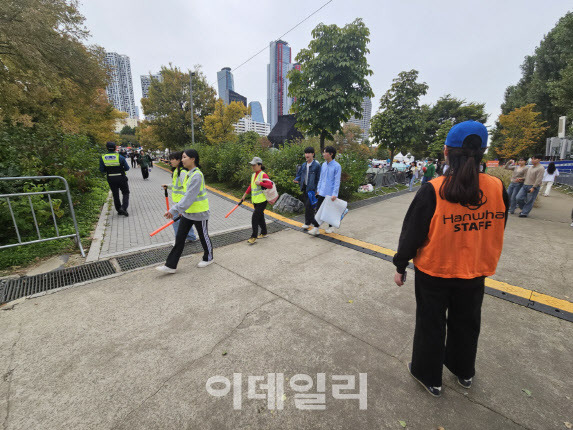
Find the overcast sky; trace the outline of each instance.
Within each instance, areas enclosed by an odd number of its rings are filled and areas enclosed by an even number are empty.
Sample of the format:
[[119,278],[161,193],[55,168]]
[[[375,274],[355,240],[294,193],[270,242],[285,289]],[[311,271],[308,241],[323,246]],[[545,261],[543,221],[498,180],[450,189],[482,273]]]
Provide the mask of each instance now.
[[[419,79],[429,84],[429,91],[421,102],[432,103],[445,94],[470,101],[485,103],[491,126],[499,114],[505,88],[518,81],[524,56],[532,54],[542,38],[572,6],[571,0],[487,0],[478,2],[459,0],[356,0],[350,1],[334,0],[283,38],[292,48],[293,60],[300,49],[308,46],[313,28],[319,23],[345,25],[360,16],[371,31],[368,61],[373,72],[370,82],[374,92],[373,113],[378,109],[380,99],[400,71],[415,69],[420,72]],[[216,72],[226,66],[234,68],[266,46],[266,50],[234,72],[235,91],[247,97],[248,101],[260,100],[266,121],[266,66],[269,61],[269,44],[324,4],[328,0],[291,0],[287,1],[253,0],[244,1],[234,0],[83,0],[80,7],[91,35],[89,42],[130,57],[136,104],[140,106],[141,90],[140,75],[158,72],[162,65],[172,64],[186,70],[199,63],[210,81],[216,89]]]

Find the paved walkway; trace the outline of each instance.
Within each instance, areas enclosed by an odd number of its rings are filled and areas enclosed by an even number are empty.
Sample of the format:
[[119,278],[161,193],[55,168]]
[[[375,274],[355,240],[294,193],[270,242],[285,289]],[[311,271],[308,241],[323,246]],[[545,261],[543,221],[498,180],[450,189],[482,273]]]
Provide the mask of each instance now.
[[[406,366],[411,357],[415,318],[414,276],[400,289],[392,281],[395,267],[389,262],[294,230],[284,230],[250,246],[243,242],[217,249],[215,263],[203,269],[196,268],[197,255],[183,257],[176,275],[164,275],[149,267],[0,308],[0,416],[4,429],[243,429],[402,429],[401,420],[408,429],[536,429],[567,429],[573,421],[573,323],[486,295],[484,299],[481,332],[474,383],[469,391],[459,386],[452,375],[445,369],[443,398],[432,398],[409,376]],[[510,218],[499,275],[514,285],[532,288],[542,278],[551,280],[554,295],[571,295],[572,264],[563,265],[543,243],[558,244],[565,249],[573,248],[573,229],[562,218],[559,207],[566,208],[573,200],[556,196],[544,208],[555,215],[543,215],[542,207],[528,219]],[[339,233],[395,249],[400,225],[413,193],[350,211]],[[360,409],[359,400],[343,396],[358,393],[358,375],[367,373],[367,409]],[[300,394],[313,394],[322,410],[304,410]],[[509,270],[524,260],[524,246],[532,241],[536,247],[519,273]],[[356,389],[335,390],[346,381],[335,380],[336,374],[356,378]],[[269,373],[283,384],[269,383],[279,391],[269,393],[262,384],[269,382]],[[206,391],[209,379],[217,375],[222,382],[209,384],[219,398]],[[302,393],[302,379],[312,379],[312,388]],[[324,388],[319,382],[319,374],[324,374]],[[551,270],[561,276],[549,279]]]
[[[163,217],[166,207],[162,184],[171,182],[171,174],[160,168],[156,167],[151,170],[148,180],[143,180],[140,168],[132,168],[127,173],[129,180],[130,192],[129,217],[119,216],[113,206],[113,201],[109,201],[111,209],[107,215],[106,226],[103,241],[98,258],[105,258],[115,255],[170,243],[174,240],[174,232],[171,226],[153,237],[148,234],[163,225],[168,221]],[[240,206],[227,220],[223,217],[234,205],[230,202],[212,193],[209,193],[210,212],[209,233],[214,234],[245,227],[250,226],[252,213]]]

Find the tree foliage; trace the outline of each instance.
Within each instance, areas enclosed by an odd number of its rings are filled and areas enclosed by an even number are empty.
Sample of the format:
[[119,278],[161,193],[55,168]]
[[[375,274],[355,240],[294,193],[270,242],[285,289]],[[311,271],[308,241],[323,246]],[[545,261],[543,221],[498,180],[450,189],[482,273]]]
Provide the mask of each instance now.
[[[458,99],[448,94],[443,96],[433,105],[429,105],[425,104],[421,106],[424,125],[424,131],[421,139],[417,140],[413,146],[411,152],[420,157],[430,155],[434,157],[440,157],[445,138],[439,143],[444,131],[442,128],[447,128],[445,136],[450,127],[463,121],[472,120],[484,123],[488,120],[488,115],[485,110],[485,104],[473,102],[468,103],[464,100]],[[441,134],[438,140],[438,133],[441,129]]]
[[215,105],[215,108],[213,113],[205,118],[204,131],[209,143],[214,144],[218,144],[232,140],[235,135],[235,128],[232,126],[247,114],[248,110],[241,102],[232,102],[228,105],[225,105],[222,99],[218,99]]
[[361,19],[357,19],[341,28],[336,25],[319,24],[312,32],[313,39],[307,49],[302,49],[296,57],[296,61],[300,64],[300,71],[294,69],[287,75],[291,82],[289,86],[289,95],[296,99],[291,109],[296,115],[298,128],[311,136],[320,136],[320,146],[323,150],[325,139],[332,140],[335,134],[341,131],[343,123],[347,122],[352,116],[361,117],[362,111],[361,103],[365,97],[373,97],[373,93],[367,78],[372,72],[366,60],[370,32]]
[[496,151],[498,156],[505,158],[512,158],[521,156],[528,157],[542,138],[548,127],[544,125],[546,122],[539,118],[542,113],[534,111],[535,104],[530,104],[523,107],[517,108],[506,115],[501,114],[499,118],[500,130],[500,139]]
[[399,73],[398,77],[394,79],[391,87],[382,97],[380,101],[380,111],[372,117],[370,133],[374,142],[390,150],[390,158],[392,158],[396,150],[409,151],[421,136],[424,124],[424,120],[419,102],[419,98],[427,93],[428,87],[427,83],[417,83],[418,71],[411,70]]
[[[571,85],[573,81],[573,12],[568,12],[544,38],[531,56],[526,56],[521,68],[522,72],[522,77],[518,83],[507,88],[505,94],[504,101],[501,107],[502,114],[506,115],[518,108],[534,103],[542,121],[547,121],[548,127],[542,137],[557,136],[558,118],[566,113],[573,114],[573,92]],[[544,138],[540,138],[534,151],[539,152],[544,152],[545,146]]]
[[[154,117],[149,122],[157,141],[167,147],[182,149],[191,142],[190,86],[189,73],[183,72],[178,68],[169,63],[169,67],[162,66],[161,71],[162,81],[151,77],[151,81],[148,98],[143,98],[141,101],[145,115]],[[196,141],[205,141],[204,119],[214,111],[216,96],[215,89],[208,84],[206,77],[196,65],[193,78],[194,132]]]
[[68,133],[87,134],[100,143],[112,136],[114,120],[122,116],[108,103],[104,90],[108,79],[103,64],[104,53],[100,47],[83,45],[82,41],[86,39],[88,33],[83,24],[85,18],[78,12],[76,0],[22,0],[18,1],[4,1],[0,3],[0,119],[6,124],[19,124],[30,127],[40,124]]

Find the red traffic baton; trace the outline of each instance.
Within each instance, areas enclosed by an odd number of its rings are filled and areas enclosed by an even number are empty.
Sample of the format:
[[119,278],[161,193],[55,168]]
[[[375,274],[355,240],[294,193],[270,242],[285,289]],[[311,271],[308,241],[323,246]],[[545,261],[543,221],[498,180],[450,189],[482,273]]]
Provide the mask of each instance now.
[[169,200],[167,188],[165,186],[164,191],[166,202],[167,211],[169,211],[170,207],[169,209]]
[[242,201],[241,201],[229,211],[229,213],[225,215],[225,218],[228,218],[242,203]]
[[155,235],[161,231],[168,227],[177,221],[181,218],[181,215],[178,215],[178,216],[166,224],[149,234],[151,237]]

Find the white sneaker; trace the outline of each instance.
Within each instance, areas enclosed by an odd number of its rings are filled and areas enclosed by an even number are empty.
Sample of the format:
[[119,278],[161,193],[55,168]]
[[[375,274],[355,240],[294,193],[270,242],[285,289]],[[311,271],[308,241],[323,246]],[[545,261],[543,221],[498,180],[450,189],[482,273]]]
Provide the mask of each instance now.
[[310,226],[305,224],[300,228],[306,229],[310,228],[308,227]]
[[318,227],[314,227],[313,229],[309,231],[309,235],[310,234],[314,236],[318,236],[319,234],[319,229]]
[[213,263],[215,261],[213,260],[209,261],[205,261],[201,260],[197,265],[197,267],[202,268],[207,266]]
[[573,227],[573,221],[571,224],[571,227]]
[[327,233],[332,233],[334,232],[334,228],[333,227],[329,227],[324,231]]
[[173,269],[168,267],[164,265],[158,267],[156,267],[156,270],[169,274],[173,274],[176,273],[176,269]]

